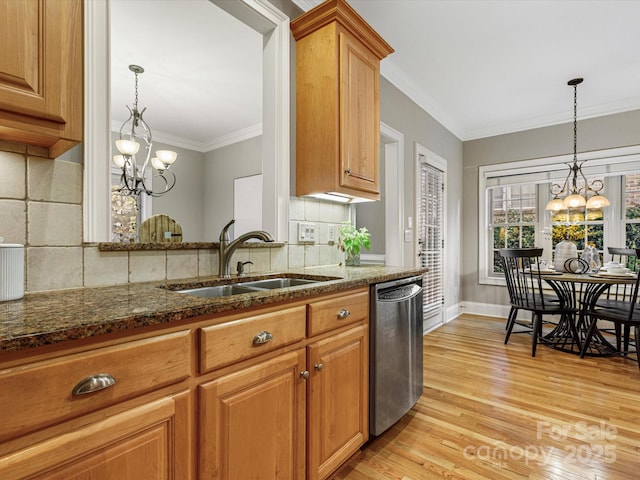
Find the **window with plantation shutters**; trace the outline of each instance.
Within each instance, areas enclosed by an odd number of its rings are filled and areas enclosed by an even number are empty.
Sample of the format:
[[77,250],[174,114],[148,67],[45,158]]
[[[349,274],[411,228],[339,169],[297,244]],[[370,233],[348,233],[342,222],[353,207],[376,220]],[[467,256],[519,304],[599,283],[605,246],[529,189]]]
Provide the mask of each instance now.
[[[444,307],[443,270],[443,259],[444,239],[443,234],[444,186],[445,176],[443,171],[429,164],[424,156],[420,154],[420,186],[419,209],[419,236],[418,240],[420,265],[430,270],[424,275],[423,284],[424,289],[423,304],[425,325],[428,329],[431,323],[442,323]],[[441,317],[433,322],[435,316]]]
[[[546,211],[545,206],[553,196],[550,190],[552,184],[563,184],[569,171],[571,155],[565,155],[479,166],[478,171],[479,189],[478,208],[478,275],[480,284],[495,285],[504,285],[504,278],[497,255],[497,249],[507,247],[521,247],[534,246],[543,248],[543,258],[552,261],[556,244],[568,237],[576,243],[579,254],[587,244],[594,244],[604,262],[609,260],[608,247],[634,248],[639,245],[640,220],[640,145],[578,153],[578,163],[583,164],[582,171],[588,180],[599,179],[604,182],[604,191],[611,204],[604,209],[574,209],[557,212]],[[578,187],[582,186],[583,179],[578,179]]]

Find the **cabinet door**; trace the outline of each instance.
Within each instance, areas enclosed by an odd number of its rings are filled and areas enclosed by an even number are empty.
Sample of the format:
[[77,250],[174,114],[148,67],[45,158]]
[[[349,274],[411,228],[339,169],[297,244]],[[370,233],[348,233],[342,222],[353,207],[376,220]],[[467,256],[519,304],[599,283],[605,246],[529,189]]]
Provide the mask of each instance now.
[[0,29],[3,33],[0,43],[0,138],[52,148],[52,154],[56,156],[76,142],[82,140],[83,116],[83,60],[82,56],[83,26],[82,0],[1,0],[0,5]]
[[361,447],[368,438],[368,329],[365,324],[312,344],[308,348],[308,369],[310,373],[308,400],[308,471],[310,480],[324,479]]
[[201,479],[234,480],[244,479],[285,480],[305,479],[305,395],[306,383],[301,374],[305,368],[305,353],[302,349],[295,352],[290,352],[212,381],[199,387],[200,422],[199,469]]
[[0,478],[7,480],[26,478],[48,480],[94,480],[189,479],[191,470],[188,464],[191,460],[189,430],[186,420],[190,395],[186,392],[177,396],[164,398],[86,426],[0,458]]
[[341,89],[340,122],[341,139],[340,172],[341,186],[373,193],[379,193],[379,167],[378,163],[379,137],[379,61],[365,46],[345,32],[340,32],[340,85]]

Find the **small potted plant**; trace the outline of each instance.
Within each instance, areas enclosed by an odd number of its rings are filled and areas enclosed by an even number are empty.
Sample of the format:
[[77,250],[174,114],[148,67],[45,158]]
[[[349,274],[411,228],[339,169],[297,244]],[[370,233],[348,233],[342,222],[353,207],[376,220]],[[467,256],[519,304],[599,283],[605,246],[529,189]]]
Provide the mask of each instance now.
[[369,250],[370,246],[370,234],[365,226],[359,229],[357,228],[349,222],[343,222],[339,228],[338,247],[340,250],[345,252],[345,265],[350,266],[355,266],[360,265],[360,252],[363,247]]

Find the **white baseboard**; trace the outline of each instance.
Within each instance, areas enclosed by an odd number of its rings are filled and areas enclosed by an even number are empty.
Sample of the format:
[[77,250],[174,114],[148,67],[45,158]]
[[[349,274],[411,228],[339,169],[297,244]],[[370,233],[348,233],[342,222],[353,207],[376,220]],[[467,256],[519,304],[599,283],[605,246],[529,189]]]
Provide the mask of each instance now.
[[449,322],[461,315],[463,312],[462,307],[462,303],[458,303],[447,308],[445,312],[445,318],[446,318],[445,322]]
[[[445,323],[450,322],[464,313],[483,316],[501,318],[506,320],[509,314],[510,306],[502,304],[491,304],[476,302],[461,302],[447,308],[445,314]],[[517,318],[520,320],[531,320],[531,313],[527,311],[520,311]],[[424,335],[435,329],[443,325],[439,324],[430,327],[424,331]]]
[[[461,313],[465,313],[506,319],[508,317],[511,307],[507,304],[489,304],[477,302],[461,302]],[[517,317],[520,320],[530,320],[531,316],[531,312],[520,310]]]
[[510,309],[510,305],[500,304],[492,304],[476,302],[465,302],[461,302],[461,313],[466,313],[485,316],[504,318],[508,317]]
[[[445,318],[444,322],[445,324],[453,320],[463,313],[461,309],[461,303],[448,307],[445,311]],[[423,335],[425,335],[443,325],[444,324],[434,324],[436,325],[426,326],[426,330],[423,330]]]

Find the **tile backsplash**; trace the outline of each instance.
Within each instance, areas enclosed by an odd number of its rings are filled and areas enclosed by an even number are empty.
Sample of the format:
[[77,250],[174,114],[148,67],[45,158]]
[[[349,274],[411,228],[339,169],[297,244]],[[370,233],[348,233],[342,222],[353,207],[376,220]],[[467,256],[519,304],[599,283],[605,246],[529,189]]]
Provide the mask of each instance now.
[[[69,288],[103,286],[145,281],[218,275],[218,250],[182,250],[102,252],[94,245],[83,244],[82,205],[82,164],[64,160],[53,160],[46,158],[46,149],[13,143],[0,141],[0,214],[0,235],[6,243],[25,244],[25,291],[30,292]],[[329,228],[335,226],[336,236],[338,225],[349,218],[349,206],[307,198],[290,197],[289,214],[289,240],[283,247],[238,249],[231,260],[232,272],[238,260],[254,262],[246,267],[247,272],[265,272],[302,267],[337,264],[344,260],[344,256],[329,239]],[[316,242],[298,242],[298,226],[300,222],[312,223],[316,229]]]

